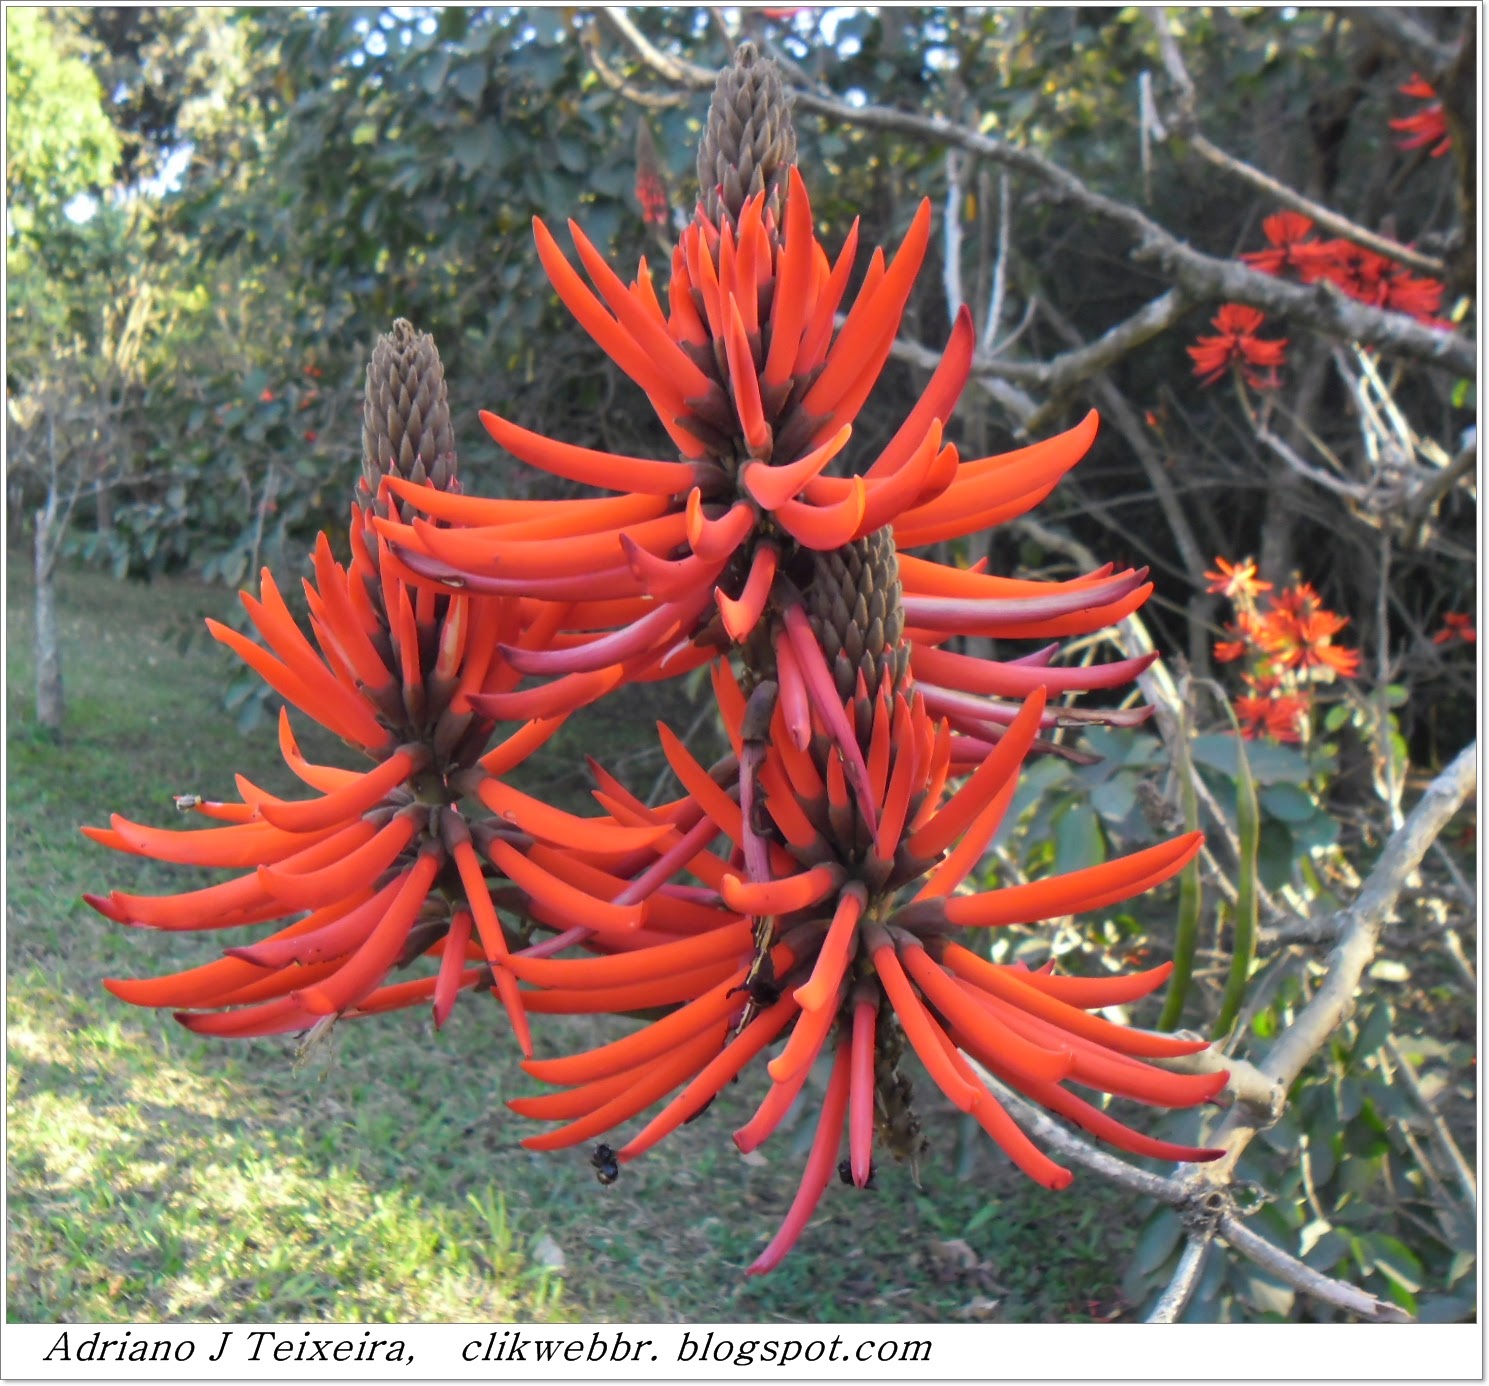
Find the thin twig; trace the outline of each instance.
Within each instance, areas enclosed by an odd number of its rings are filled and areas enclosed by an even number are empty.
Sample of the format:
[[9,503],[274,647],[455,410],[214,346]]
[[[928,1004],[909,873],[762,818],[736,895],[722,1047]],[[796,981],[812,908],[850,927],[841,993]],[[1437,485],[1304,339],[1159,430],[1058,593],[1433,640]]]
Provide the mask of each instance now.
[[1475,1177],[1463,1154],[1444,1121],[1423,1090],[1418,1073],[1392,1037],[1387,1036],[1384,1047],[1395,1065],[1398,1077],[1425,1117],[1430,1138],[1451,1169],[1470,1207],[1477,1211],[1477,1189]]
[[991,354],[994,350],[1002,318],[1006,284],[1006,276],[1011,237],[1010,198],[1008,177],[1005,171],[999,178],[999,206],[997,248],[986,320],[979,343],[979,350]]
[[1207,1233],[1201,1232],[1189,1236],[1176,1271],[1146,1320],[1147,1324],[1173,1324],[1181,1316],[1196,1288],[1213,1237]]
[[961,204],[962,194],[959,176],[959,157],[957,151],[948,148],[945,157],[947,192],[945,197],[943,271],[948,318],[954,323],[964,303],[961,279]]
[[1387,1323],[1410,1323],[1413,1317],[1401,1309],[1347,1283],[1321,1274],[1257,1234],[1235,1214],[1223,1213],[1216,1231],[1231,1247],[1274,1276],[1297,1289],[1367,1321]]

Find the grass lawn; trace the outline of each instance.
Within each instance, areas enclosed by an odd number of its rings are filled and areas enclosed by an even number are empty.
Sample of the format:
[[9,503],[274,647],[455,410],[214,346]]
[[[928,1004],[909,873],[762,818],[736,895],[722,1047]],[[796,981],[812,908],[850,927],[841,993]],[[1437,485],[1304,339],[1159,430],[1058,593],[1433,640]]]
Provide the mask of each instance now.
[[[68,728],[61,747],[37,736],[33,722],[29,566],[10,564],[7,669],[8,1292],[10,1320],[863,1321],[1069,1320],[1110,1313],[1133,1234],[1119,1194],[1089,1177],[1058,1195],[1031,1186],[948,1109],[924,1111],[934,1147],[918,1172],[886,1162],[870,1192],[833,1185],[794,1253],[769,1277],[742,1275],[790,1205],[814,1123],[808,1113],[747,1161],[728,1138],[764,1089],[748,1076],[703,1116],[603,1188],[588,1167],[589,1146],[540,1157],[517,1143],[538,1128],[507,1113],[504,1100],[539,1087],[523,1075],[499,1005],[466,995],[439,1034],[423,1009],[343,1025],[324,1049],[297,1065],[294,1040],[221,1041],[194,1037],[164,1013],[130,1008],[103,991],[102,978],[161,974],[213,958],[225,941],[131,930],[105,922],[79,901],[82,891],[182,889],[206,883],[202,874],[117,855],[81,837],[79,823],[106,824],[109,812],[170,826],[176,791],[231,798],[235,770],[276,792],[290,791],[269,724],[243,737],[221,705],[233,663],[205,637],[180,653],[174,636],[232,604],[229,593],[185,582],[119,583],[94,573],[64,573],[60,586]],[[537,789],[579,804],[584,738],[611,766],[630,755],[629,778],[645,788],[661,760],[646,760],[655,693],[573,724],[532,766]],[[623,1023],[535,1017],[538,1052],[555,1055],[623,1032]],[[307,753],[317,743],[298,719]]]

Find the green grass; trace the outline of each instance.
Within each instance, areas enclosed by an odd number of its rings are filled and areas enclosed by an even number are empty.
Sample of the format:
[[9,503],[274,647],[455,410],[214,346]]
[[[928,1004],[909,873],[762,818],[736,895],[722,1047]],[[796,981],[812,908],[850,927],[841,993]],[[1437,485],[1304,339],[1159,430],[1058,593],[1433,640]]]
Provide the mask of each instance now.
[[[174,791],[230,797],[235,770],[278,792],[289,788],[268,726],[241,738],[220,703],[233,665],[206,640],[181,653],[172,639],[188,623],[229,608],[228,593],[179,581],[131,586],[86,573],[64,573],[59,591],[69,714],[61,747],[37,735],[31,719],[30,592],[14,562],[8,612],[8,1289],[11,1320],[860,1321],[1070,1320],[1109,1312],[1132,1237],[1118,1195],[1090,1178],[1050,1195],[1017,1177],[979,1134],[965,1145],[958,1114],[928,1102],[922,1116],[935,1144],[918,1172],[885,1163],[871,1192],[833,1185],[794,1253],[769,1277],[742,1275],[789,1207],[814,1123],[805,1117],[770,1141],[763,1162],[742,1159],[728,1138],[762,1091],[751,1075],[607,1189],[589,1171],[587,1147],[540,1157],[517,1144],[537,1127],[507,1113],[504,1100],[538,1087],[523,1075],[499,1006],[465,997],[441,1033],[421,1009],[349,1024],[299,1066],[293,1040],[217,1041],[189,1035],[164,1014],[127,1007],[102,990],[103,977],[156,975],[215,957],[223,940],[132,931],[103,921],[78,900],[85,889],[179,889],[203,876],[105,851],[75,830],[112,812],[169,824]],[[579,723],[533,772],[577,808],[579,751],[587,735],[644,788],[659,762],[647,758],[657,693]],[[537,1017],[538,1051],[549,1056],[622,1033],[623,1022]],[[306,752],[325,749],[303,727]]]

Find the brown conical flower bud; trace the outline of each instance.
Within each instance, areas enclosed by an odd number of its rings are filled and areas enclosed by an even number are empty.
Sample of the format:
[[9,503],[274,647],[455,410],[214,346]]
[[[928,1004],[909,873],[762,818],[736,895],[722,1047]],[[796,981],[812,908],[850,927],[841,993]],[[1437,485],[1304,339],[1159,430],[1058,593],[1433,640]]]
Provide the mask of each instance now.
[[900,690],[908,672],[908,646],[903,640],[904,620],[896,550],[891,529],[886,526],[837,549],[815,553],[815,574],[805,593],[808,612],[838,689],[845,702],[853,696],[860,672],[871,695],[876,693],[883,678],[889,677],[891,691]]
[[382,477],[392,475],[416,482],[430,481],[441,490],[459,489],[455,480],[456,454],[442,363],[432,336],[417,331],[407,320],[399,318],[390,332],[379,337],[366,373],[363,432],[363,477],[357,491],[358,503],[383,515],[384,507],[376,498]]
[[739,46],[730,65],[719,74],[698,154],[698,173],[703,206],[712,220],[735,222],[747,197],[764,189],[767,205],[779,220],[787,169],[796,162],[797,148],[789,98],[776,65],[747,41]]

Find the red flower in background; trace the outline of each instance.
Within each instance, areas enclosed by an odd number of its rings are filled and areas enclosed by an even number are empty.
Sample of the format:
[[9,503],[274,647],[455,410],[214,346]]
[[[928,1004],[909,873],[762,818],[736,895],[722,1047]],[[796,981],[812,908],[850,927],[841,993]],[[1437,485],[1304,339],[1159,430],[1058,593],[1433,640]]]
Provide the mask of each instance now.
[[1431,157],[1438,158],[1446,154],[1452,146],[1443,107],[1433,86],[1414,72],[1411,80],[1399,88],[1400,93],[1429,103],[1411,115],[1389,120],[1388,125],[1408,137],[1397,141],[1397,147],[1405,151],[1432,145]]
[[1439,645],[1446,644],[1456,639],[1466,643],[1476,643],[1476,631],[1472,623],[1473,618],[1471,613],[1456,613],[1450,612],[1443,615],[1444,626],[1432,635],[1432,643]]
[[1286,210],[1264,219],[1263,230],[1270,244],[1267,250],[1243,253],[1240,259],[1261,272],[1279,276],[1289,271],[1304,283],[1331,282],[1351,297],[1371,305],[1399,312],[1434,326],[1445,288],[1440,281],[1414,274],[1395,261],[1344,239],[1319,240],[1313,237],[1314,223],[1302,214]]
[[637,162],[635,192],[644,220],[648,225],[666,229],[670,220],[670,200],[662,173],[660,160],[647,122],[642,118],[637,124],[636,155]]
[[1275,388],[1278,382],[1276,372],[1285,362],[1286,339],[1260,340],[1255,335],[1266,319],[1261,311],[1244,305],[1228,304],[1222,306],[1211,321],[1219,335],[1200,337],[1196,344],[1186,349],[1195,362],[1194,373],[1202,378],[1202,384],[1208,386],[1216,382],[1232,367],[1239,367],[1253,388]]
[[1290,210],[1280,212],[1266,218],[1263,223],[1263,230],[1271,247],[1265,250],[1243,253],[1239,258],[1261,272],[1276,275],[1288,268],[1300,272],[1308,257],[1308,247],[1315,245],[1312,235],[1314,223],[1305,215]]

